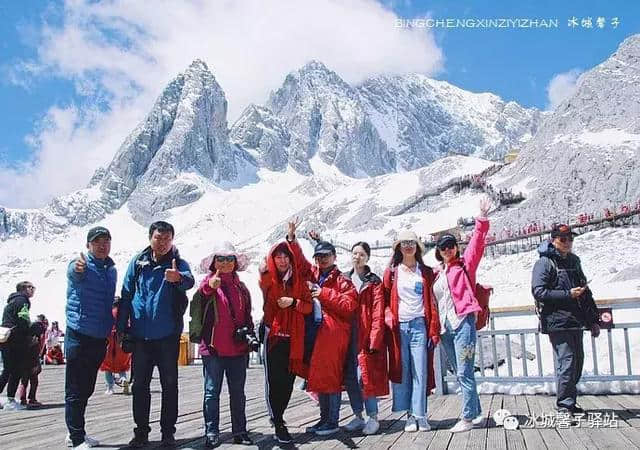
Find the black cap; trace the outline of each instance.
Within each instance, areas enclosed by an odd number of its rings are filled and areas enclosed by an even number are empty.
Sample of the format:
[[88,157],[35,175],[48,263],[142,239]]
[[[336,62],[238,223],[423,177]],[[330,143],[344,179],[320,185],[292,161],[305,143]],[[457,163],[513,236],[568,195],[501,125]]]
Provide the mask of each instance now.
[[568,225],[564,224],[557,224],[553,226],[551,233],[551,238],[553,239],[557,237],[563,237],[575,236],[579,235],[571,230],[571,229]]
[[443,246],[448,243],[452,243],[457,246],[457,240],[455,236],[451,234],[447,233],[440,236],[438,240],[436,245],[439,250]]
[[107,238],[111,239],[110,231],[106,228],[101,226],[97,226],[89,230],[88,234],[87,235],[87,242],[91,242],[99,237],[104,236],[109,237]]
[[336,250],[334,246],[330,243],[325,241],[320,241],[315,245],[313,257],[315,257],[319,255],[336,254]]

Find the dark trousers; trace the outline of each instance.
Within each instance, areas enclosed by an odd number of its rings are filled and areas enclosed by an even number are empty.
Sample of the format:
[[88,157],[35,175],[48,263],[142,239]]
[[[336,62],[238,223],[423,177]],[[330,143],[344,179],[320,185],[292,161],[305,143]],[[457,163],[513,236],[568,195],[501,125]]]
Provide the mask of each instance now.
[[[31,401],[36,401],[36,394],[39,382],[39,373],[41,372],[41,368],[37,368],[35,372],[32,372],[25,376],[23,376],[21,380],[22,390],[21,400],[26,400],[27,398]],[[28,388],[28,397],[27,394],[27,386]]]
[[64,346],[67,363],[65,371],[65,420],[73,445],[78,446],[84,442],[85,430],[85,412],[88,400],[94,392],[98,370],[106,354],[107,340],[84,335],[67,327]]
[[28,350],[26,344],[23,346],[10,342],[4,345],[6,346],[2,350],[3,370],[1,375],[0,373],[0,394],[7,386],[7,398],[14,398],[21,378],[24,372],[25,361]]
[[161,339],[151,340],[136,340],[132,356],[133,362],[133,413],[136,426],[134,430],[135,434],[146,436],[150,433],[149,418],[151,397],[150,386],[153,370],[157,365],[162,389],[160,426],[162,435],[174,435],[178,412],[178,372],[177,363],[179,352],[179,335],[172,335]]
[[245,411],[246,399],[244,390],[246,378],[247,360],[247,355],[231,357],[222,357],[217,356],[202,356],[204,381],[204,389],[203,412],[205,424],[205,434],[210,435],[219,435],[219,427],[220,396],[224,374],[226,374],[227,383],[230,400],[230,409],[232,425],[232,434],[235,436],[246,432],[246,416]]
[[583,343],[583,334],[582,330],[569,330],[565,331],[550,332],[549,337],[553,348],[556,365],[557,406],[572,409],[576,404],[577,390],[576,386],[580,379],[582,374],[584,358]]
[[[273,424],[277,426],[284,424],[283,414],[286,409],[291,397],[296,376],[289,371],[290,339],[279,339],[277,343],[271,349],[266,352],[266,357],[264,362],[267,373],[268,384],[267,387],[267,404]],[[270,347],[270,343],[266,343],[267,348]]]

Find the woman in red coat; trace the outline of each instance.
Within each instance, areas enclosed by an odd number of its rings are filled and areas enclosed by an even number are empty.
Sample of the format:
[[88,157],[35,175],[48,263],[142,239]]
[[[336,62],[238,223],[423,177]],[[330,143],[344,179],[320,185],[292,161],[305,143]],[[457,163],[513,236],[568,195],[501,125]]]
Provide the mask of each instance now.
[[392,382],[393,397],[392,412],[407,411],[405,431],[429,431],[430,427],[426,417],[427,395],[436,384],[433,369],[433,349],[440,341],[440,325],[437,305],[433,298],[432,288],[434,277],[432,269],[423,263],[424,246],[413,231],[402,231],[393,246],[394,252],[390,266],[386,269],[383,278],[386,307],[385,312],[385,324],[390,328],[389,359],[389,377]]
[[320,422],[306,430],[319,435],[329,435],[338,431],[339,410],[344,372],[344,366],[350,339],[352,320],[358,306],[356,290],[351,281],[343,275],[335,265],[336,253],[334,246],[328,242],[318,242],[314,249],[315,266],[311,265],[306,259],[295,237],[296,223],[290,221],[287,239],[295,259],[301,262],[301,268],[304,278],[308,281],[313,301],[314,315],[321,316],[321,321],[315,340],[311,356],[307,389],[318,393],[320,406]]
[[[99,369],[105,372],[105,380],[107,388],[105,392],[106,395],[112,395],[114,392],[114,383],[121,386],[124,394],[129,394],[129,383],[127,379],[127,372],[130,368],[131,358],[131,354],[124,352],[118,343],[116,335],[117,334],[115,324],[108,338],[107,350],[103,361]],[[117,312],[119,304],[119,297],[114,302],[112,312],[114,319],[117,317]],[[118,377],[114,380],[114,373]]]
[[[346,274],[352,281],[358,292],[359,309],[357,311],[352,330],[350,347],[345,372],[344,386],[347,391],[355,418],[344,427],[348,431],[362,430],[365,435],[375,434],[380,427],[377,420],[378,406],[377,397],[389,395],[389,382],[387,370],[387,357],[384,336],[385,331],[384,318],[385,302],[381,279],[366,266],[370,256],[370,246],[365,242],[357,242],[351,248],[353,269]],[[369,418],[365,424],[362,414],[364,408]]]
[[263,294],[264,302],[263,306],[265,331],[264,360],[265,377],[267,381],[265,395],[271,421],[275,428],[275,436],[279,443],[284,444],[292,443],[292,439],[284,422],[283,415],[291,396],[296,375],[308,378],[308,367],[303,363],[305,328],[305,315],[311,313],[312,305],[310,292],[299,268],[299,263],[290,248],[290,243],[280,242],[273,247],[266,258],[266,264],[261,274],[259,283]]

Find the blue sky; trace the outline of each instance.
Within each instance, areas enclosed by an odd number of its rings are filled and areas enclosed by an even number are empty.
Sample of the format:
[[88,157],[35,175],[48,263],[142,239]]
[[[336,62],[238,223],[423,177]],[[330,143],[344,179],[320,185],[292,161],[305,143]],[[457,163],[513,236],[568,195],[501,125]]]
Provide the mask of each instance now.
[[[77,2],[79,12],[63,9],[63,0],[0,0],[0,166],[21,174],[22,164],[28,164],[35,178],[49,179],[54,165],[46,166],[46,161],[57,158],[55,152],[63,159],[90,151],[93,142],[104,146],[87,157],[97,165],[107,161],[168,81],[186,66],[189,56],[174,55],[164,60],[163,52],[181,53],[166,42],[161,46],[149,41],[149,36],[158,31],[157,19],[144,20],[135,7],[122,8],[109,2],[108,12],[100,10],[100,1]],[[588,70],[608,57],[626,37],[640,31],[640,2],[614,1],[456,1],[380,0],[400,18],[465,19],[557,19],[559,28],[527,28],[513,29],[485,28],[414,28],[414,32],[425,34],[425,42],[417,44],[409,38],[405,47],[396,43],[390,57],[381,56],[377,64],[396,58],[385,71],[420,71],[473,92],[491,92],[529,107],[547,108],[550,101],[547,89],[554,76],[573,70]],[[271,81],[251,95],[233,94],[245,90],[233,85],[234,71],[247,65],[243,61],[225,73],[224,61],[236,58],[237,50],[230,53],[231,58],[204,57],[213,69],[229,98],[230,111],[252,101],[259,102],[284,76],[314,54],[350,81],[376,71],[375,48],[370,48],[369,66],[362,69],[351,67],[346,56],[360,52],[357,47],[340,55],[340,48],[322,40],[304,46],[305,42],[280,53],[301,53],[282,61],[275,74],[266,75]],[[40,196],[35,192],[18,202],[21,206],[37,205],[49,197],[81,186],[92,174],[85,168],[69,171],[69,177],[78,181],[42,187],[52,195]],[[111,26],[105,18],[122,17],[125,24],[134,23],[145,32],[116,39],[113,30],[95,34],[94,23],[102,20],[103,29]],[[380,14],[370,0],[355,0],[349,23],[357,29],[361,14],[372,16],[361,23],[375,23]],[[198,0],[190,0],[191,6],[177,25],[165,28],[169,40],[182,29],[189,31],[189,17],[198,18]],[[593,28],[569,27],[568,20],[573,17],[577,19],[592,17]],[[314,12],[318,22],[335,20],[335,13],[329,7]],[[0,184],[0,205],[9,205],[16,195]],[[148,74],[150,65],[140,69],[141,62],[156,62],[153,76]],[[259,71],[266,69],[264,62],[249,53]],[[130,75],[127,65],[116,60],[129,57],[133,52]],[[278,14],[305,16],[289,7]],[[597,17],[605,17],[605,28],[599,29],[595,23]],[[113,116],[129,112],[129,116],[118,123]],[[98,44],[82,46],[88,36]],[[615,29],[610,21],[616,16],[620,24]],[[430,32],[435,40],[435,47],[427,42]],[[259,19],[264,13],[248,10]],[[65,147],[82,146],[82,148],[62,151]],[[436,62],[438,51],[442,52],[442,59]],[[129,47],[142,49],[138,55]]]

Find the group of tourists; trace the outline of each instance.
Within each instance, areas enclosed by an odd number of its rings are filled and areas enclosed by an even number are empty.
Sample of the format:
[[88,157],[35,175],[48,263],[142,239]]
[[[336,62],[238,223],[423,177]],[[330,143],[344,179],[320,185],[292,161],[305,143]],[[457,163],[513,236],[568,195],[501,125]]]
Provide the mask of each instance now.
[[[80,449],[99,445],[97,440],[86,435],[84,413],[100,367],[107,372],[107,393],[117,383],[129,387],[120,359],[131,353],[134,433],[128,447],[141,448],[149,444],[150,383],[154,367],[158,368],[162,390],[160,428],[162,434],[161,447],[174,447],[178,404],[178,352],[184,312],[190,307],[189,337],[198,345],[203,364],[205,449],[220,446],[220,397],[223,379],[227,378],[233,442],[250,446],[253,442],[247,431],[245,386],[249,352],[262,348],[265,379],[265,400],[278,443],[293,443],[284,418],[297,376],[303,378],[308,392],[318,396],[319,421],[305,431],[325,437],[338,431],[342,390],[346,390],[354,417],[344,428],[367,435],[379,432],[378,398],[392,394],[392,411],[406,413],[405,432],[429,431],[428,397],[435,384],[433,352],[441,343],[450,369],[456,375],[462,398],[461,419],[449,430],[454,433],[467,431],[484,421],[475,379],[476,317],[483,310],[476,296],[476,273],[484,252],[489,223],[490,202],[483,199],[471,238],[463,252],[455,235],[447,233],[437,238],[435,254],[438,263],[434,268],[424,264],[425,247],[413,231],[400,231],[388,264],[381,277],[369,269],[370,245],[361,241],[351,246],[351,269],[343,273],[336,265],[336,248],[313,231],[308,234],[315,242],[312,262],[307,260],[296,237],[298,221],[288,222],[285,239],[274,244],[260,266],[259,277],[264,315],[258,330],[254,330],[251,294],[238,275],[247,268],[248,258],[228,242],[219,243],[201,266],[208,270],[189,303],[186,292],[196,284],[190,268],[173,244],[174,228],[165,221],[154,222],[148,231],[149,246],[133,257],[128,265],[119,298],[115,296],[117,270],[110,254],[112,234],[104,227],[91,228],[87,236],[87,252],[70,262],[67,271],[65,417],[68,430],[67,445]],[[598,336],[597,311],[578,258],[572,252],[573,232],[562,224],[553,228],[550,239],[539,248],[540,258],[534,267],[532,286],[543,333],[549,334],[557,362],[558,408],[573,414],[582,411],[576,403],[576,386],[582,370],[582,328],[586,326],[594,336]],[[9,380],[8,397],[13,399],[20,378],[11,363],[17,343],[34,336],[28,314],[34,286],[26,281],[9,297],[1,326],[12,329],[8,341],[2,345],[4,367],[0,392]]]

